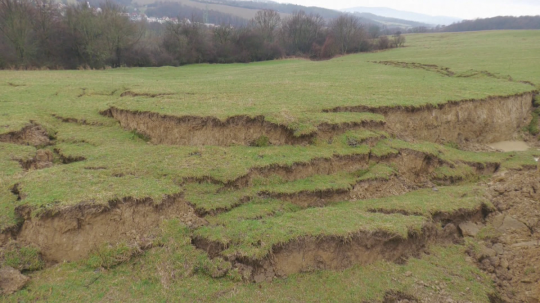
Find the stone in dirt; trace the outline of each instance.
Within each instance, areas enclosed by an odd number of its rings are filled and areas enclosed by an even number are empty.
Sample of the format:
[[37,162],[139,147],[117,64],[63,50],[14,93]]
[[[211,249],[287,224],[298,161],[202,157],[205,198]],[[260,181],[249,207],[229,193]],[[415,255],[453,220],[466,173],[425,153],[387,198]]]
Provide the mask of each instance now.
[[513,232],[511,231],[518,232],[522,232],[529,233],[529,229],[525,224],[514,218],[510,216],[505,216],[501,226],[497,228],[499,231],[504,232]]
[[459,228],[461,231],[464,237],[476,237],[480,229],[478,225],[472,222],[468,221],[460,224],[459,223]]
[[10,295],[16,292],[21,289],[27,284],[30,279],[26,276],[22,274],[17,270],[11,267],[7,266],[0,269],[0,294]]

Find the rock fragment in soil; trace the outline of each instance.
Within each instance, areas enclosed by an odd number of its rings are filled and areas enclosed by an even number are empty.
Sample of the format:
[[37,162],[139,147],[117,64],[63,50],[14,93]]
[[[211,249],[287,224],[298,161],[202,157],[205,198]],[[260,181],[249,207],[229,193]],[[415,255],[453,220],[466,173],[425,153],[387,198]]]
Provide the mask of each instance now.
[[9,295],[15,293],[21,289],[27,284],[30,279],[26,276],[22,274],[17,270],[11,267],[7,266],[0,269],[0,294]]
[[480,229],[478,225],[472,222],[468,221],[460,224],[459,223],[459,228],[461,232],[464,237],[476,237]]

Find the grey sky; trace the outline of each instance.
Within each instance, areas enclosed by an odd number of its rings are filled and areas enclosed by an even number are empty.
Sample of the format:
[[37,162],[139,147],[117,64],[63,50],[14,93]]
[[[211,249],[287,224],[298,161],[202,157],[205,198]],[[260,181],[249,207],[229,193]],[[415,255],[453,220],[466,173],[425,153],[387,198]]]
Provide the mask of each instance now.
[[287,3],[291,3],[308,6],[317,6],[335,9],[340,9],[358,6],[381,7],[387,7],[400,10],[411,11],[431,15],[440,15],[456,17],[467,19],[491,17],[499,15],[512,15],[516,16],[523,15],[540,15],[540,0],[335,0],[331,1],[317,0],[278,0],[278,2]]

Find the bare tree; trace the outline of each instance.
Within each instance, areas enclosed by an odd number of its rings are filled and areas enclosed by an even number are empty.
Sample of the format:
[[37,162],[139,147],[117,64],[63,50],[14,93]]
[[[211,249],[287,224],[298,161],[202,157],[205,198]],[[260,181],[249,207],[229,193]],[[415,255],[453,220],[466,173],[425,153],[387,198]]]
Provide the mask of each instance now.
[[393,35],[394,39],[393,43],[395,47],[402,47],[406,41],[406,39],[399,30]]
[[0,0],[0,31],[15,50],[15,52],[20,63],[24,63],[25,60],[30,47],[30,39],[32,32],[32,23],[31,23],[33,12],[31,3],[27,0]]
[[363,30],[360,26],[359,22],[357,18],[351,15],[343,15],[333,20],[330,24],[330,30],[335,40],[338,45],[341,54],[345,54],[352,48],[359,45],[363,37],[362,36]]
[[322,31],[324,24],[324,19],[319,15],[308,15],[303,11],[297,11],[292,14],[292,16],[284,20],[282,27],[282,37],[289,53],[295,54],[299,52],[305,53],[309,53],[313,45],[317,40],[322,38]]
[[76,6],[69,6],[66,12],[65,22],[71,37],[70,41],[74,50],[82,63],[89,65],[91,67],[98,67],[103,64],[103,63],[107,57],[107,48],[103,40],[103,27],[99,20],[96,16],[94,11],[85,4],[82,3]]
[[263,36],[265,42],[272,43],[274,40],[275,32],[278,28],[280,26],[281,20],[279,13],[273,10],[262,10],[257,12],[256,16],[252,19],[252,23],[257,31]]
[[33,17],[31,20],[33,26],[35,39],[42,55],[41,57],[49,60],[53,56],[52,49],[57,46],[54,45],[55,31],[59,26],[61,18],[60,12],[55,8],[53,0],[35,0],[34,11]]
[[113,58],[113,66],[118,67],[122,65],[123,53],[124,51],[133,47],[142,37],[145,31],[145,25],[144,21],[138,22],[131,22],[127,16],[123,15],[124,11],[121,7],[114,3],[107,1],[102,7],[102,12],[98,15],[103,27],[103,36],[109,52]]

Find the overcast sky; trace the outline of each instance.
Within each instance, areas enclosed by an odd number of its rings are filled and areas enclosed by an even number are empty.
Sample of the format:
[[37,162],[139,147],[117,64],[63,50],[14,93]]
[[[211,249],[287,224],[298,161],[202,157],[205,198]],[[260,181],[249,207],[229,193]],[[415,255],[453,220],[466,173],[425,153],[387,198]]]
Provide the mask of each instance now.
[[318,0],[279,0],[277,2],[297,4],[307,6],[317,6],[335,9],[341,9],[359,6],[380,7],[387,7],[395,9],[416,12],[431,15],[447,16],[468,19],[491,17],[501,15],[512,15],[516,16],[523,15],[540,15],[540,0],[334,0],[330,1]]

